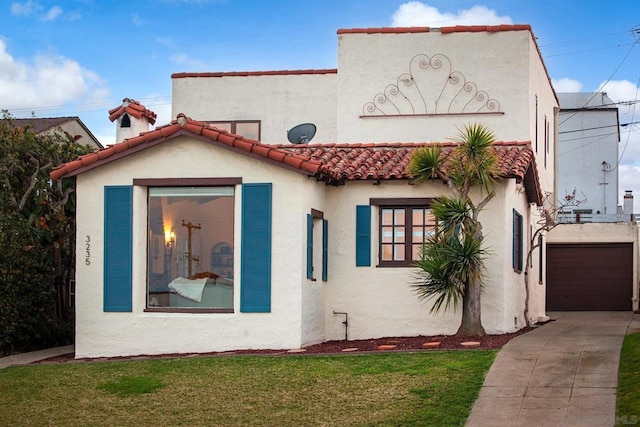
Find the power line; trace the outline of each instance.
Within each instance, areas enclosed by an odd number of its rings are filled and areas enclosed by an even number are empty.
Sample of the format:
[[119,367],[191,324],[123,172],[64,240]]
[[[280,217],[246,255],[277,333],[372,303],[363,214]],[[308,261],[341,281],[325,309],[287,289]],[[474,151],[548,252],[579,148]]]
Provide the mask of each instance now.
[[[639,41],[633,43],[628,51],[616,68],[607,79],[602,86],[603,89],[609,82],[621,67],[632,52],[633,48],[637,45]],[[597,96],[598,92],[594,92],[592,96],[584,103],[583,108],[588,105],[591,100]],[[566,118],[558,124],[560,126],[576,114],[578,112],[574,112],[573,114]]]
[[[593,130],[606,128],[613,127],[618,127],[617,123],[614,125],[609,125],[594,127],[588,128],[584,128],[573,130],[568,131],[558,132],[558,134],[562,134],[578,132],[589,130]],[[628,125],[640,123],[640,121],[634,121],[636,122],[631,122],[618,125],[621,127],[628,126]]]

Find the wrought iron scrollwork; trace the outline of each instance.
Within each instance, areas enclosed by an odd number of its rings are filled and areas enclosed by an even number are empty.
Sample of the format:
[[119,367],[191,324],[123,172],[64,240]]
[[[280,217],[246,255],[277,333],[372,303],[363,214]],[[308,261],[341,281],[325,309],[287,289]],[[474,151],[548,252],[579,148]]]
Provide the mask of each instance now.
[[417,54],[409,61],[409,72],[399,75],[395,83],[388,84],[383,91],[374,96],[373,100],[365,103],[362,110],[364,116],[385,115],[413,115],[494,112],[500,112],[500,103],[495,99],[491,98],[486,91],[479,90],[475,82],[468,81],[462,72],[453,70],[451,61],[446,55],[436,54],[430,57],[425,54]]

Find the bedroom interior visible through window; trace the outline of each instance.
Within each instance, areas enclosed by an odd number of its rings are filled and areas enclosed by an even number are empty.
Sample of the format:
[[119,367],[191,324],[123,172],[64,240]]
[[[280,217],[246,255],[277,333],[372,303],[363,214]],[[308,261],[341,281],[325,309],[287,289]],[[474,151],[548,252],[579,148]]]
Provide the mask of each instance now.
[[234,277],[234,239],[234,188],[230,186],[220,187],[149,187],[148,212],[148,263],[147,308],[183,309],[187,310],[204,309],[229,311],[233,309]]

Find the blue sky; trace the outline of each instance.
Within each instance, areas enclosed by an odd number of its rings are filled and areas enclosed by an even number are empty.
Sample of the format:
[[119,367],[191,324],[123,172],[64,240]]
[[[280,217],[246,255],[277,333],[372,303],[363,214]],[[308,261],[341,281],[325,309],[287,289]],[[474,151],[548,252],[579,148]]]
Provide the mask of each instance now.
[[[456,0],[411,1],[387,0],[284,0],[260,1],[238,0],[25,0],[3,2],[0,6],[0,108],[9,110],[15,117],[48,117],[66,115],[79,116],[103,144],[112,144],[116,129],[108,119],[108,110],[119,105],[124,97],[137,99],[158,114],[158,125],[170,121],[171,73],[190,71],[238,71],[331,68],[337,67],[337,30],[341,28],[400,26],[439,26],[506,23],[531,24],[556,91],[596,91],[606,82],[605,90],[614,101],[628,103],[620,105],[621,123],[640,121],[640,110],[634,114],[640,81],[640,0],[488,0],[480,1]],[[632,189],[640,202],[640,125],[624,126],[621,136],[620,190]]]

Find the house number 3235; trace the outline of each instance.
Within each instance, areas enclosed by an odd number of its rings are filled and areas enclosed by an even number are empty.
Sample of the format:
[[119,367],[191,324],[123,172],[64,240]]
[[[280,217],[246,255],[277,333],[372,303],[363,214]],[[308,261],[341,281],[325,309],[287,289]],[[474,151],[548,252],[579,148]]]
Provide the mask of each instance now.
[[90,251],[91,245],[91,239],[89,235],[86,236],[85,245],[86,245],[85,250],[85,263],[86,265],[90,265],[91,263],[90,259],[91,255]]

